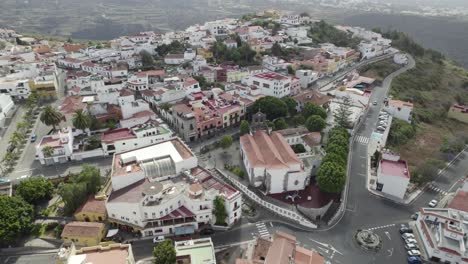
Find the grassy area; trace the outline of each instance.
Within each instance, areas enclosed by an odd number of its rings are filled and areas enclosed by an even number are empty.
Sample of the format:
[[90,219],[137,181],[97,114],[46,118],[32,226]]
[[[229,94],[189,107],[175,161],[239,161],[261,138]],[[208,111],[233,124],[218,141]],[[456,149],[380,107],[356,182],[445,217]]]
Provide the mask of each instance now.
[[416,57],[417,64],[415,68],[401,75],[394,80],[392,84],[391,95],[393,98],[414,102],[414,121],[416,128],[416,133],[414,137],[403,144],[397,147],[403,158],[409,161],[410,165],[418,167],[423,166],[424,162],[429,159],[435,159],[447,161],[451,159],[454,153],[442,153],[441,148],[445,142],[454,140],[462,135],[468,135],[468,125],[451,119],[447,118],[447,112],[450,106],[455,103],[464,103],[468,102],[468,72],[465,70],[454,65],[448,61],[437,63],[428,56]]
[[382,81],[386,76],[400,68],[400,66],[394,63],[392,59],[387,59],[382,61],[374,63],[370,65],[367,65],[363,67],[359,70],[360,75],[376,79],[378,81]]

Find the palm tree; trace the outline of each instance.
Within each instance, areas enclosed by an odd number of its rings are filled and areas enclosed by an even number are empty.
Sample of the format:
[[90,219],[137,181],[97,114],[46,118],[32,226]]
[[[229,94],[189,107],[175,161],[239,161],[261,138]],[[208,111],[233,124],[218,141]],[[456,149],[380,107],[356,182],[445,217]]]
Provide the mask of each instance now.
[[49,126],[53,126],[53,130],[55,131],[56,130],[56,126],[60,124],[64,117],[62,113],[57,110],[57,109],[50,105],[46,105],[48,106],[45,106],[40,116],[40,120],[46,125]]
[[92,124],[92,119],[89,113],[85,112],[81,109],[76,111],[75,112],[73,116],[72,121],[74,127],[83,131],[89,130]]
[[50,146],[47,146],[43,147],[41,151],[42,151],[44,158],[47,159],[53,156],[54,152],[54,149]]
[[23,144],[26,138],[25,134],[21,133],[17,131],[15,131],[10,138],[10,144],[13,145]]
[[25,133],[26,133],[29,127],[29,123],[25,121],[20,121],[22,122],[17,123],[16,127],[19,132],[24,134]]

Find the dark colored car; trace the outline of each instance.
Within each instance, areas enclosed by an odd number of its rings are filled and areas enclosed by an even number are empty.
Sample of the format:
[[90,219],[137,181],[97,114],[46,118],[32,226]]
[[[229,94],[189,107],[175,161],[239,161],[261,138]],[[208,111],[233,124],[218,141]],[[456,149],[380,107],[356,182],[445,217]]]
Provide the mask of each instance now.
[[214,230],[210,228],[204,228],[206,229],[202,229],[200,232],[200,235],[210,235],[214,233]]
[[14,145],[9,145],[7,149],[8,152],[13,152],[15,150],[16,146]]
[[413,233],[413,230],[409,227],[401,227],[399,230],[400,234],[409,233]]
[[420,257],[418,256],[411,256],[407,258],[407,260],[408,264],[418,264],[422,263],[422,261]]

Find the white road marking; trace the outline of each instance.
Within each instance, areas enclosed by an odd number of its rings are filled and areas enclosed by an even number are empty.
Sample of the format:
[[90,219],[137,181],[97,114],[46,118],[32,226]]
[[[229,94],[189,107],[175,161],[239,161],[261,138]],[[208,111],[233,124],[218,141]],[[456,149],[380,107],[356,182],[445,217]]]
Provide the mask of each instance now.
[[355,142],[357,142],[361,144],[367,144],[369,142],[369,138],[368,138],[364,136],[360,135],[355,138]]
[[329,250],[325,249],[321,247],[319,247],[317,248],[323,251],[327,254],[329,253]]
[[387,236],[390,241],[391,239],[390,235],[388,231],[385,231],[385,235]]
[[391,257],[393,253],[393,248],[386,250],[389,252],[389,256],[387,257]]

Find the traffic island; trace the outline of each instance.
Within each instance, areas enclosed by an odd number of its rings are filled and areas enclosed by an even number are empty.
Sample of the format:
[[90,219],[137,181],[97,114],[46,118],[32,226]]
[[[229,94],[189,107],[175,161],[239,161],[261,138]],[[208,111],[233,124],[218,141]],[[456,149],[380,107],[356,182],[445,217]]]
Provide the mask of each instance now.
[[379,235],[369,230],[366,230],[358,229],[354,237],[355,240],[360,247],[366,250],[379,251],[382,247],[382,241]]

